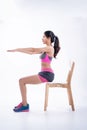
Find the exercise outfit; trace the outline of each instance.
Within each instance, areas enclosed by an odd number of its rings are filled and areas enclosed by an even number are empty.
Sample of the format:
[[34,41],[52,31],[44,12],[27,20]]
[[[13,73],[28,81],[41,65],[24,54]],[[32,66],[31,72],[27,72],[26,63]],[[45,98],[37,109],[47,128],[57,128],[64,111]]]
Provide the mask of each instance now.
[[[38,75],[40,79],[43,83],[46,82],[52,82],[54,79],[54,73],[52,69],[50,68],[43,68],[42,67],[41,72],[38,73]],[[24,107],[22,103],[18,104],[20,105],[14,107],[13,111],[16,112],[28,112],[30,108],[29,104],[28,104],[25,106]],[[49,63],[50,64],[52,60],[52,57],[48,56],[49,55],[45,52],[39,57],[41,58],[41,62]]]
[[[52,69],[50,68],[43,68],[42,67],[41,72],[38,73],[38,75],[42,82],[52,82],[54,79],[54,73]],[[40,60],[41,58],[41,62],[49,63],[50,64],[52,60],[52,57],[48,56],[48,55],[45,51],[42,55],[41,53]]]

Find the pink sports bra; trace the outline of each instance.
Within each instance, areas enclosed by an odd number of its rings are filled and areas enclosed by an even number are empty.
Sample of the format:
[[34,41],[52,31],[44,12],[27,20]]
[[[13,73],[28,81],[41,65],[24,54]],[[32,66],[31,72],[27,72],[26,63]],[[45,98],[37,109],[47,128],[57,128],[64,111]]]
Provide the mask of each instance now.
[[41,53],[40,59],[41,57],[41,62],[45,62],[50,63],[52,61],[52,57],[48,56],[48,55],[45,51],[42,55]]

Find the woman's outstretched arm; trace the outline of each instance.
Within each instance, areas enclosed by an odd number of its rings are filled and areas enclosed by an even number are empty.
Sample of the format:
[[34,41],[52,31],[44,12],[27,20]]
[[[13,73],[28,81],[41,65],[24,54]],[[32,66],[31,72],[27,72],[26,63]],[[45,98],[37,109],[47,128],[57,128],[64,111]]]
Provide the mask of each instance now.
[[28,54],[32,54],[33,52],[33,48],[16,48],[18,49],[7,50],[7,52],[20,52]]
[[51,48],[49,47],[45,47],[41,48],[19,48],[11,50],[7,50],[7,52],[20,52],[28,54],[39,54],[45,52],[49,52]]

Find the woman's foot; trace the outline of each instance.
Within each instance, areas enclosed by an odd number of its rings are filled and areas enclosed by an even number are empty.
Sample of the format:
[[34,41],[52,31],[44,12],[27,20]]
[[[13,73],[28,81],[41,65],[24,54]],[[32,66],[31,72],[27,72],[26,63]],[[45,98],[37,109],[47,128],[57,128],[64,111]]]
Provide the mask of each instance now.
[[21,103],[14,107],[15,108],[19,108],[24,105]]
[[25,106],[21,103],[12,110],[15,112],[29,112],[29,104],[28,104]]

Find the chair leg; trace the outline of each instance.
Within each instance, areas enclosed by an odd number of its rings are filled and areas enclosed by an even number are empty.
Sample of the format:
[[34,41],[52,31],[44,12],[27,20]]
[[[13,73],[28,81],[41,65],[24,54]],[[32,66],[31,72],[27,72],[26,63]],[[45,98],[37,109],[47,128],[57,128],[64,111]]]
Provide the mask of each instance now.
[[67,90],[68,95],[69,105],[71,105],[72,109],[73,112],[75,110],[74,105],[73,98],[72,94],[71,87],[68,87]]
[[44,111],[48,110],[47,109],[48,103],[48,98],[49,90],[49,86],[50,85],[46,84],[45,93],[45,98],[44,107]]

